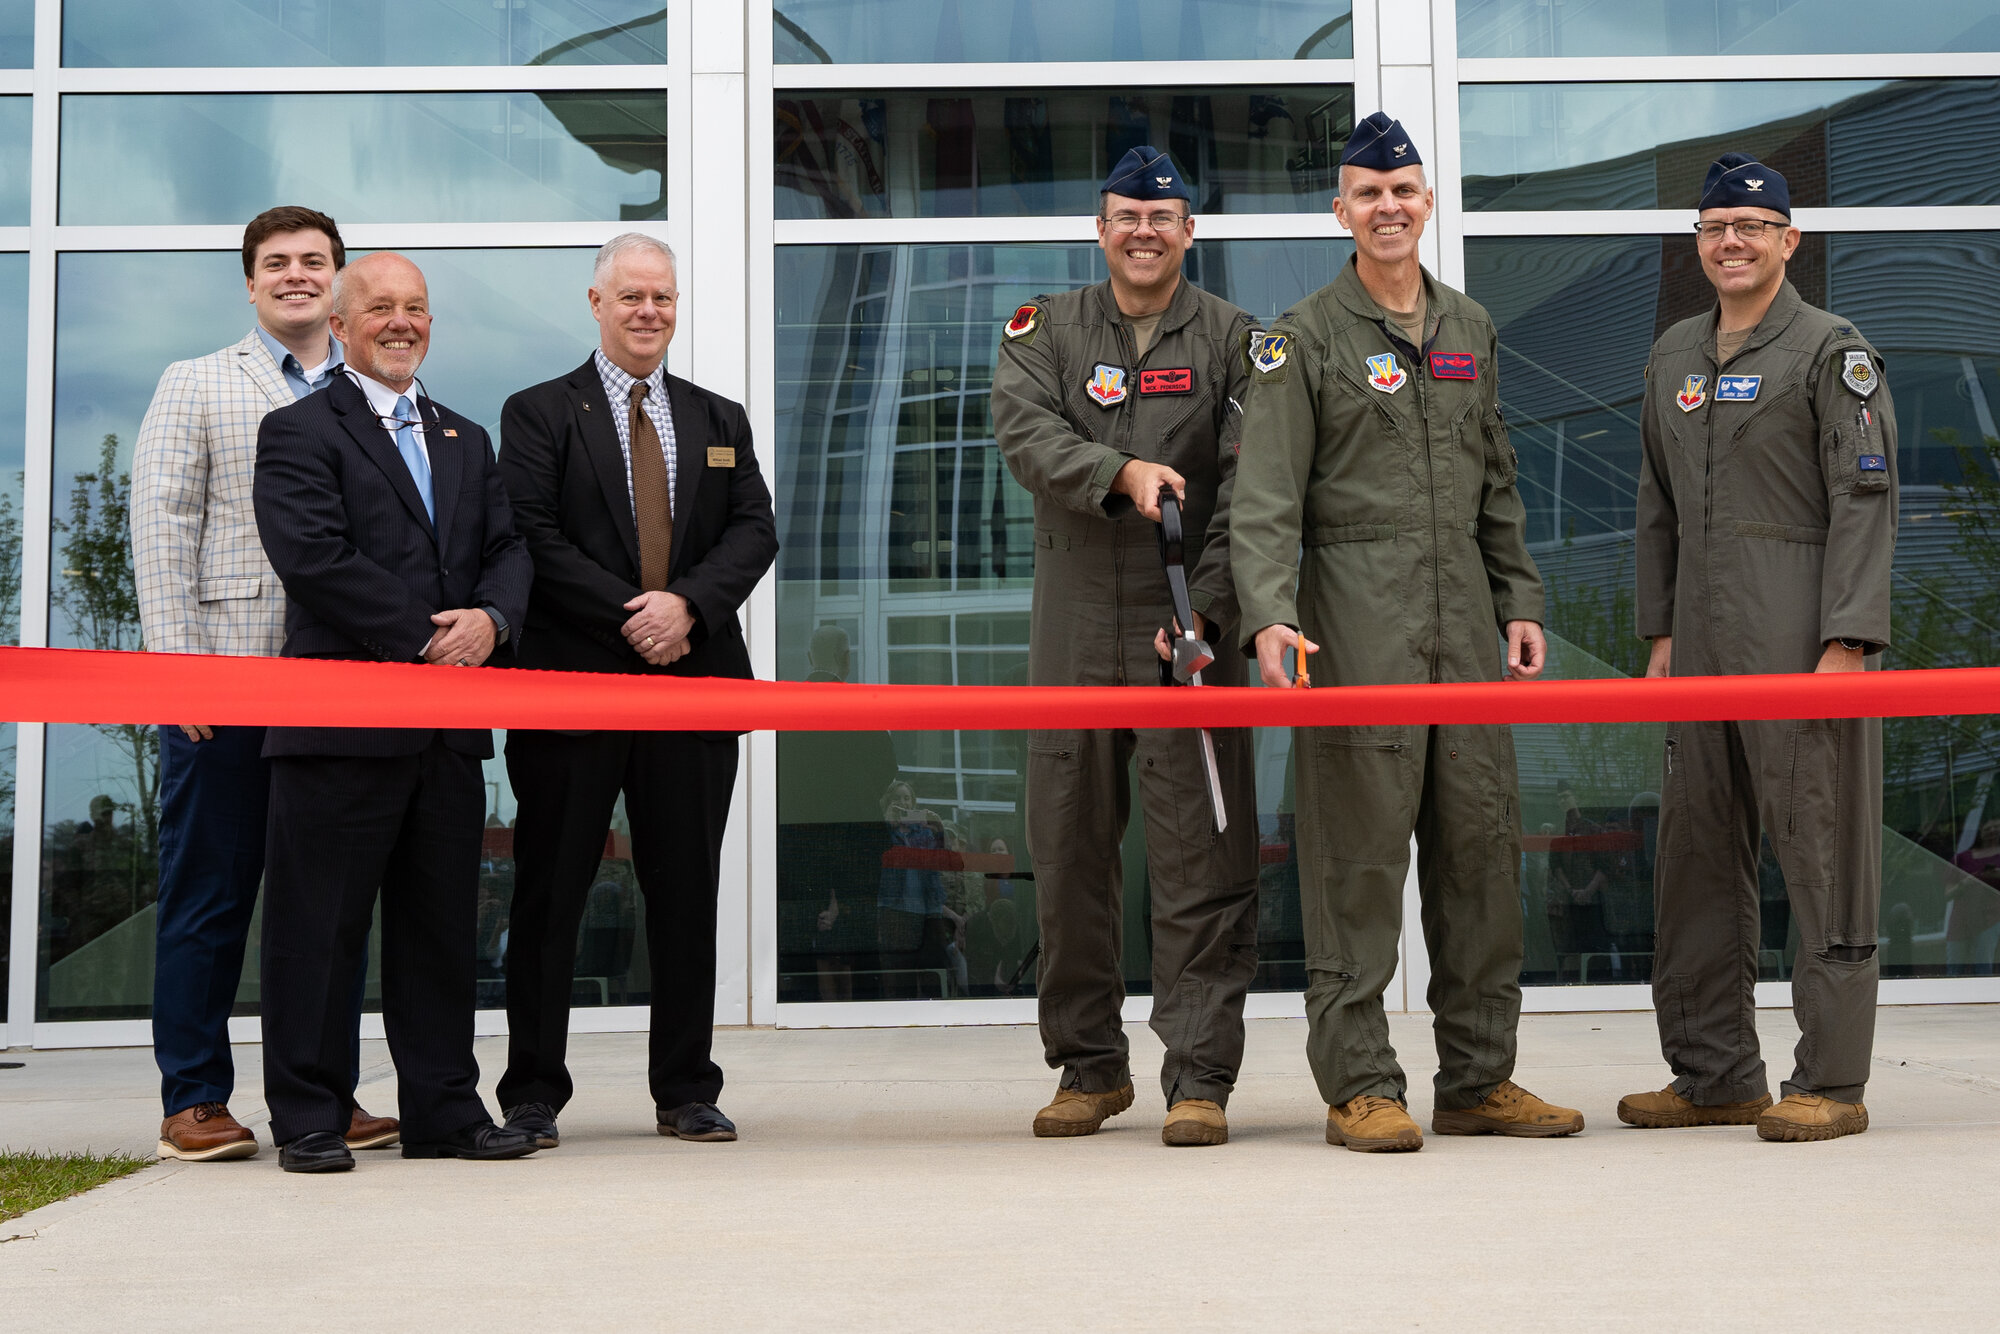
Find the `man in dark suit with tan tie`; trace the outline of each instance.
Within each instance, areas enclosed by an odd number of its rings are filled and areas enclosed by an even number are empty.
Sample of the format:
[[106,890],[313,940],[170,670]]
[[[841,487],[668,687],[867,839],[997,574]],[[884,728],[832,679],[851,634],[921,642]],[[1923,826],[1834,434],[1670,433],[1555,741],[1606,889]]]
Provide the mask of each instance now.
[[[600,249],[588,294],[601,344],[577,370],[511,396],[502,413],[501,471],[536,572],[518,666],[695,677],[751,677],[738,610],[775,558],[777,543],[770,495],[755,458],[744,408],[663,371],[679,291],[673,251],[654,238],[627,232]],[[618,794],[625,796],[636,876],[644,897],[652,998],[649,1080],[659,1133],[695,1141],[734,1140],[737,1129],[715,1106],[724,1079],[711,1057],[717,893],[722,843],[739,756],[736,734],[621,731],[566,733],[514,730],[505,755],[518,810],[507,976],[510,1063],[497,1091],[508,1123],[548,1149],[559,1143],[556,1118],[574,1091],[564,1055],[579,923]]]
[[[489,730],[271,727],[262,750],[271,763],[261,967],[266,1097],[283,1168],[299,1172],[347,1171],[354,1163],[342,1136],[352,1117],[353,986],[380,889],[383,1025],[397,1072],[404,1157],[513,1158],[535,1152],[534,1140],[494,1125],[477,1091],[474,1033],[477,880],[485,802],[481,760],[493,754]],[[403,256],[382,252],[350,264],[333,282],[331,330],[346,348],[347,366],[327,389],[265,415],[259,429],[252,495],[261,543],[287,593],[283,656],[478,667],[495,654],[512,657],[533,573],[483,428],[429,399],[414,379],[429,343],[431,316],[422,272]]]

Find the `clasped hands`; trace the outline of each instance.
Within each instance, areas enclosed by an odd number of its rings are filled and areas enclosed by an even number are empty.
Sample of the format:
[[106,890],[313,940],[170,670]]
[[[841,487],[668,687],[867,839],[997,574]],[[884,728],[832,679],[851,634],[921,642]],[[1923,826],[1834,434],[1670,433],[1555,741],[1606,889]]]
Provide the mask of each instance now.
[[621,633],[628,643],[649,665],[660,666],[671,664],[692,650],[688,638],[694,626],[694,616],[685,597],[669,592],[656,590],[643,593],[622,606],[633,615],[621,626]]
[[455,666],[480,666],[489,658],[495,646],[496,634],[494,620],[483,610],[472,607],[440,611],[429,618],[438,628],[424,650],[423,657],[428,664]]

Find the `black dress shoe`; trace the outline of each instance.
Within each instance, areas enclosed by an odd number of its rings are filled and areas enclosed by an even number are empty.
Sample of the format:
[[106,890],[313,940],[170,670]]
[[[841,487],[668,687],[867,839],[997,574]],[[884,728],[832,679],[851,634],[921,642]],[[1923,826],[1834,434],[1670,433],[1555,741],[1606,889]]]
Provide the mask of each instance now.
[[331,1131],[317,1131],[300,1136],[282,1145],[279,1150],[281,1167],[287,1172],[308,1173],[325,1173],[351,1170],[355,1164],[354,1157],[341,1135]]
[[658,1112],[658,1134],[689,1140],[709,1142],[733,1141],[738,1138],[735,1125],[713,1105],[705,1103],[689,1103],[679,1107]]
[[539,1149],[551,1149],[559,1146],[560,1140],[557,1128],[555,1111],[547,1103],[527,1102],[505,1110],[505,1128],[529,1135]]
[[518,1130],[503,1128],[487,1120],[465,1126],[437,1141],[422,1143],[403,1142],[402,1156],[407,1159],[459,1158],[482,1160],[498,1160],[525,1157],[537,1151],[534,1138]]

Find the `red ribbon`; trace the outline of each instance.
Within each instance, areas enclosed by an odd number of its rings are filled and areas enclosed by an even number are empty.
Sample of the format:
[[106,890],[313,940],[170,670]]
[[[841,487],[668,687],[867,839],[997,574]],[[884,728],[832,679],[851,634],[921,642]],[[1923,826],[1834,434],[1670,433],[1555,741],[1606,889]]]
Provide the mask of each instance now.
[[2000,668],[1682,678],[1329,687],[1300,690],[1249,688],[982,687],[780,682],[52,649],[0,648],[0,720],[61,723],[180,722],[227,725],[668,730],[915,730],[1625,722],[2000,714]]

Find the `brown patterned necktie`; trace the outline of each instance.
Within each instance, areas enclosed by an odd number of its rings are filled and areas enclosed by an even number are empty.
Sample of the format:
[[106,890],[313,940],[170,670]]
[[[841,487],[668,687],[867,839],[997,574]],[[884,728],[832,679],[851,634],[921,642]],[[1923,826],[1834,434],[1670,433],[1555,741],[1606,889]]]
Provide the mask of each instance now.
[[630,388],[631,475],[640,558],[640,582],[643,591],[665,590],[669,568],[672,534],[672,517],[669,479],[660,438],[642,405],[650,386],[642,380]]

